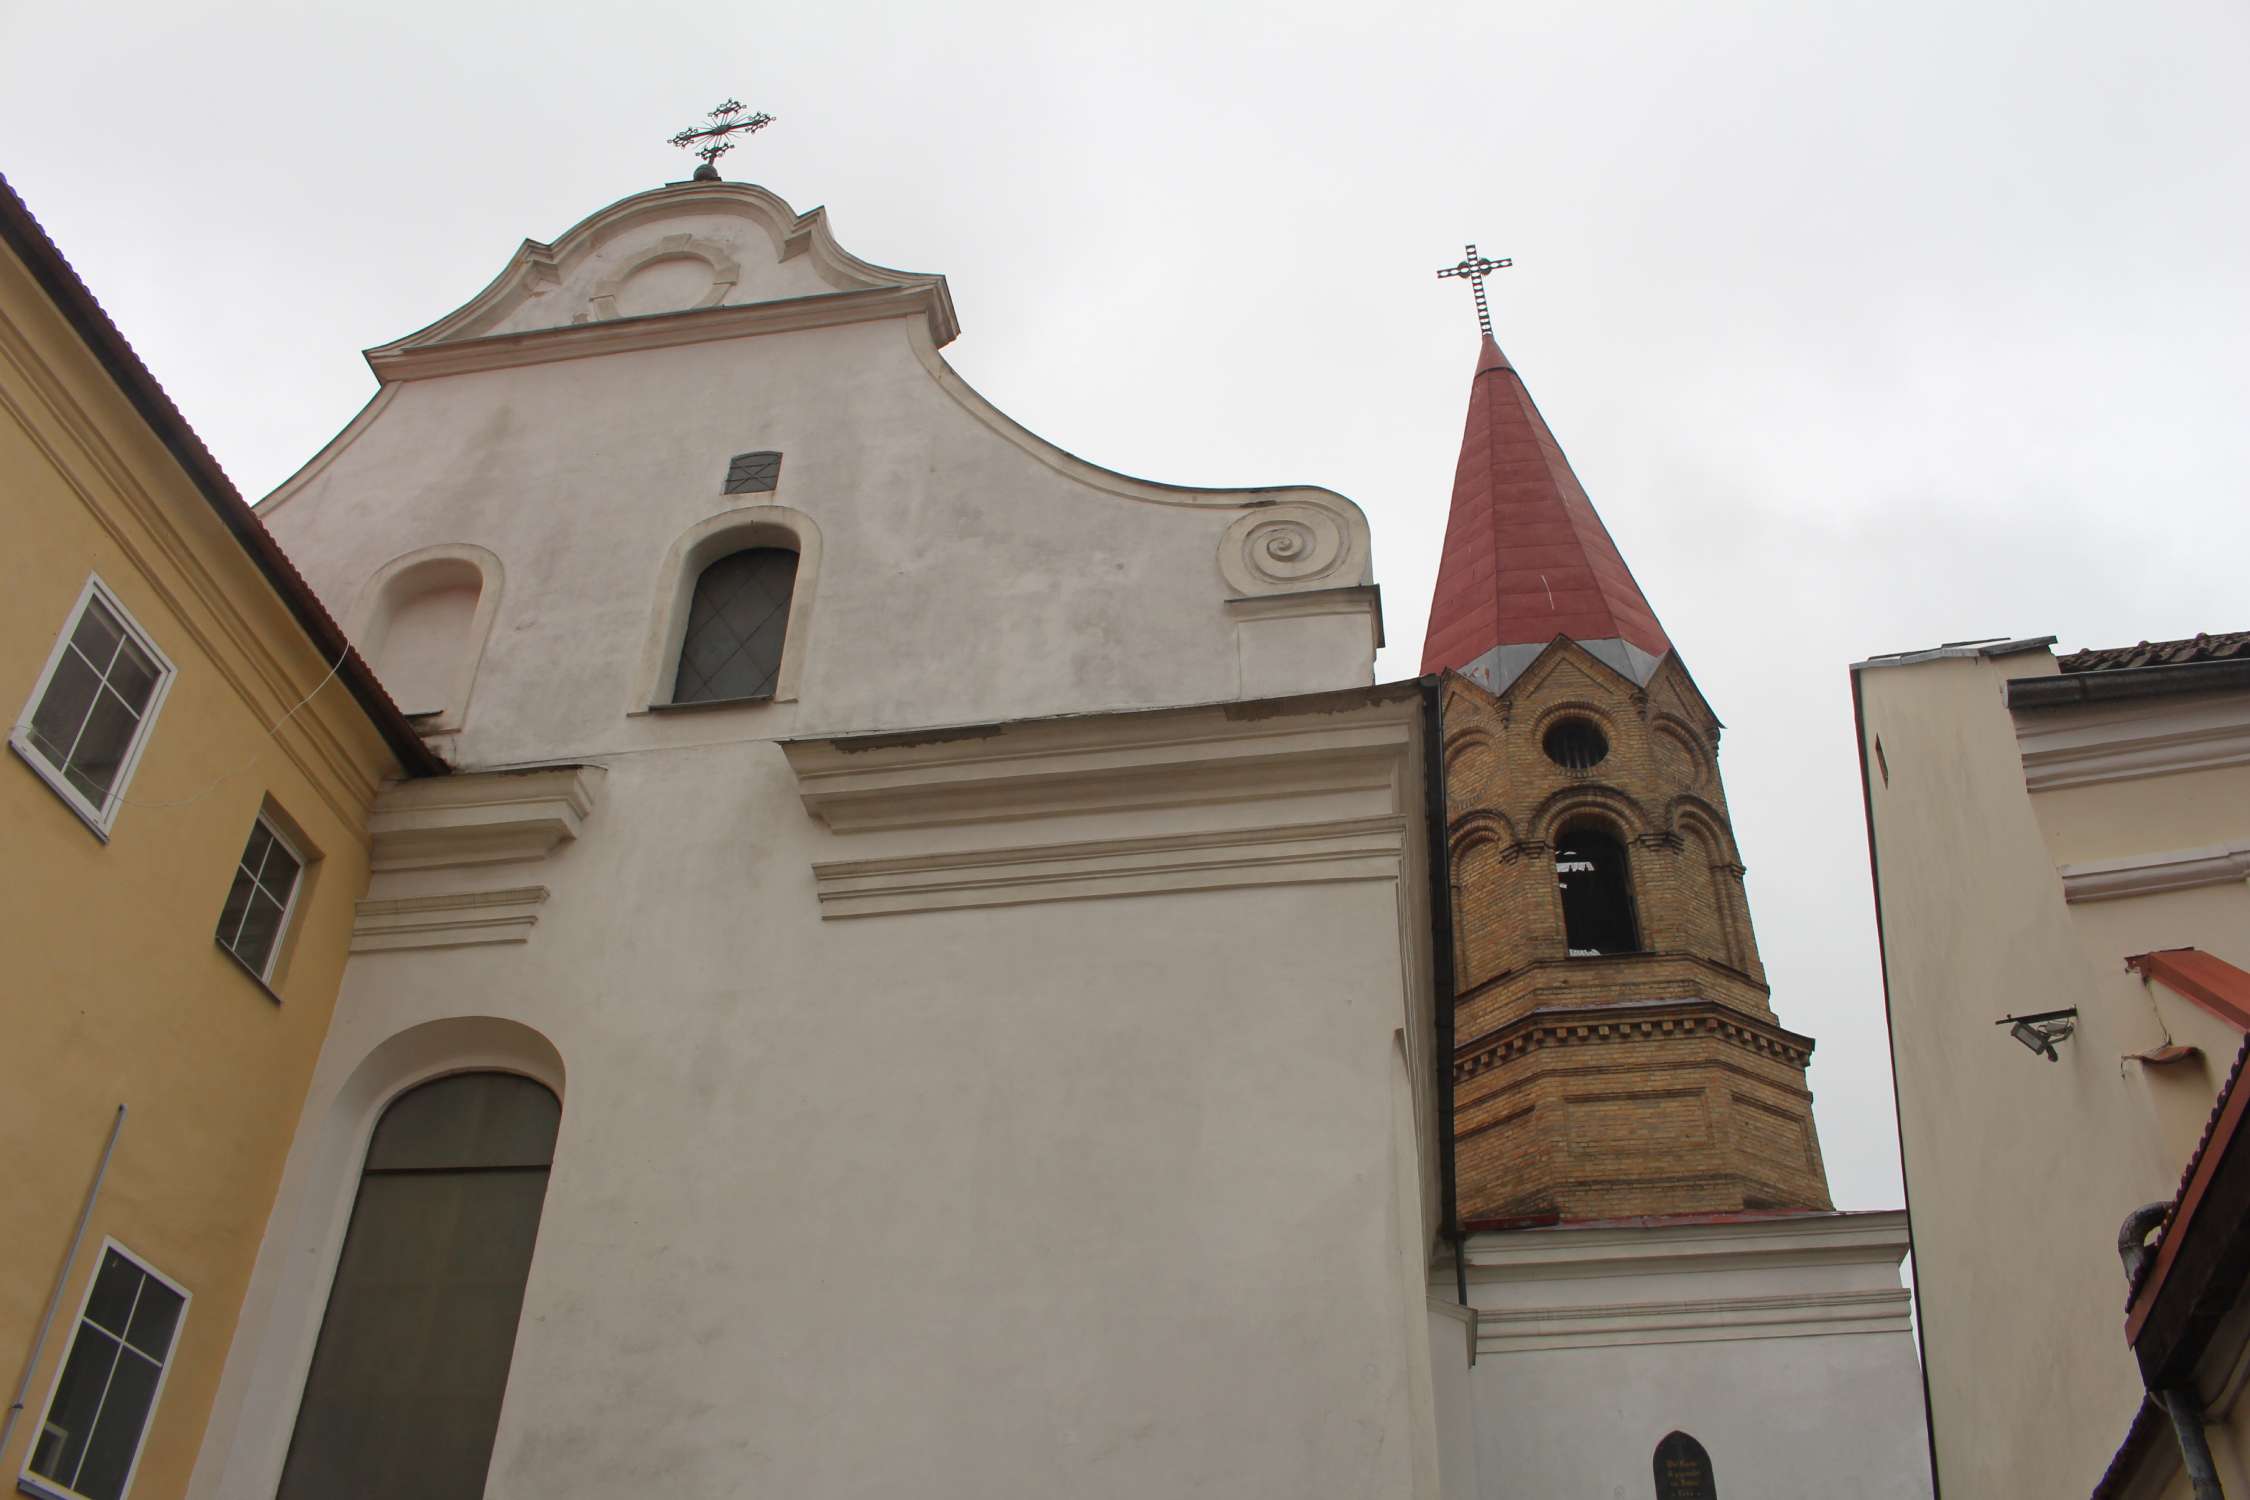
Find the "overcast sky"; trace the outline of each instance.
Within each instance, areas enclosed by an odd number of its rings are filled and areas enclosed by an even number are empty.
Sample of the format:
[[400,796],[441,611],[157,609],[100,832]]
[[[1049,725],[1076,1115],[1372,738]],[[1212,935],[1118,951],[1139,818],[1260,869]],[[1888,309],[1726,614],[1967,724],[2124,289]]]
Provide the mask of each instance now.
[[[427,324],[478,292],[516,248],[693,165],[663,142],[729,93],[779,119],[724,165],[805,209],[825,202],[842,245],[876,263],[948,275],[965,331],[946,354],[988,398],[1044,436],[1098,463],[1169,483],[1329,485],[1368,511],[1388,626],[1384,678],[1414,674],[1476,350],[1468,290],[1433,277],[1470,240],[1517,263],[1494,283],[1497,331],[1727,731],[1721,758],[1779,1016],[1820,1039],[1811,1079],[1839,1206],[1900,1202],[1846,665],[1869,654],[1995,634],[2058,634],[2067,648],[2249,627],[2250,9],[2233,0],[2127,6],[2044,0],[1371,7],[1368,3],[903,6],[678,4],[46,5],[0,0],[0,164],[248,494],[266,493],[343,425],[374,389],[358,351]],[[1962,1044],[2028,1066],[1968,995]]]

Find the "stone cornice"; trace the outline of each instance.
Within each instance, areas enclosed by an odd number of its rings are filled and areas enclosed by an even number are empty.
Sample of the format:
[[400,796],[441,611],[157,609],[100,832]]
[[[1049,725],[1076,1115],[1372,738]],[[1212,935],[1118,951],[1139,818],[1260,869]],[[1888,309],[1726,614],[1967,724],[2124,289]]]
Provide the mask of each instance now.
[[1506,1301],[1477,1308],[1478,1352],[1497,1355],[1592,1347],[1869,1334],[1908,1335],[1911,1293],[1896,1283],[1896,1270],[1910,1247],[1905,1212],[1754,1213],[1647,1219],[1471,1233],[1462,1247],[1468,1276],[1478,1302]]
[[1512,1280],[1665,1275],[1746,1265],[1846,1263],[1898,1265],[1909,1248],[1905,1210],[1876,1211],[1691,1216],[1473,1233],[1465,1242],[1469,1266],[1478,1279]]
[[1400,878],[1406,831],[1403,817],[1387,816],[1225,831],[968,850],[883,859],[820,862],[813,867],[823,917],[835,918],[1258,885],[1302,884]]
[[1711,1038],[1739,1046],[1800,1069],[1807,1067],[1814,1040],[1712,1000],[1687,998],[1540,1007],[1456,1048],[1454,1081],[1463,1082],[1505,1062],[1546,1047],[1662,1039]]
[[2067,902],[2074,904],[2115,899],[2211,885],[2239,884],[2250,879],[2250,840],[2235,840],[2226,844],[2146,854],[2062,866],[2058,869]]
[[2250,693],[2235,691],[2016,711],[2015,722],[2027,788],[2033,792],[2250,764]]
[[841,833],[1267,800],[1301,793],[1398,786],[1414,734],[1418,697],[1411,691],[1375,687],[1261,702],[781,743],[807,811]]
[[538,909],[551,894],[545,885],[359,901],[349,949],[355,953],[525,943],[538,920]]
[[1563,1349],[1857,1334],[1909,1334],[1912,1295],[1903,1287],[1601,1304],[1526,1309],[1478,1309],[1477,1349],[1480,1356],[1540,1352]]
[[397,345],[368,351],[366,357],[377,378],[385,383],[842,325],[919,315],[936,323],[943,286],[911,285],[845,291],[738,305],[691,309],[413,346]]
[[564,842],[576,838],[596,799],[604,773],[600,767],[575,765],[518,771],[459,774],[447,778],[412,781],[391,788],[379,798],[369,822],[372,850],[371,868],[377,872],[514,862],[543,858]]

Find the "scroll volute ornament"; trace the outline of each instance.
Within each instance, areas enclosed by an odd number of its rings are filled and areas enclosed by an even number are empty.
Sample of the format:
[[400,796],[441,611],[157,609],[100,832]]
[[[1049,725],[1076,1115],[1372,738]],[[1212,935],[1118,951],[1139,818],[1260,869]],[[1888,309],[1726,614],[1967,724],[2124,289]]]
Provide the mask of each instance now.
[[1254,509],[1236,519],[1224,534],[1219,551],[1219,569],[1233,593],[1242,597],[1359,584],[1365,563],[1364,521],[1308,501],[1282,501]]

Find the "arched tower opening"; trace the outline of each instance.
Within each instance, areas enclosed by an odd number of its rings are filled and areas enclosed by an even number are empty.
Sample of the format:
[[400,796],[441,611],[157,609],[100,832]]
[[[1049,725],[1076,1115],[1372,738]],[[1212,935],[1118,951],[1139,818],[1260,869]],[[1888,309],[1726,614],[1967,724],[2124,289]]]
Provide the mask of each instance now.
[[1571,957],[1596,957],[1637,952],[1641,947],[1626,851],[1620,839],[1597,824],[1581,823],[1568,826],[1556,838],[1554,862],[1564,920],[1566,950]]

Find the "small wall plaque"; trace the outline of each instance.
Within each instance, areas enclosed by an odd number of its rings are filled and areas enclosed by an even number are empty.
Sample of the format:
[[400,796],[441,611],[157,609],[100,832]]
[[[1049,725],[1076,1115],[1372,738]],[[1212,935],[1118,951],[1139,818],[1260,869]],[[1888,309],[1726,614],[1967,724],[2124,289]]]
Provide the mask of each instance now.
[[776,488],[783,455],[777,451],[759,451],[735,455],[730,461],[723,492],[728,494],[773,492]]
[[1654,1479],[1656,1500],[1715,1500],[1715,1487],[1711,1460],[1701,1444],[1685,1433],[1674,1430],[1660,1442],[1654,1453]]

